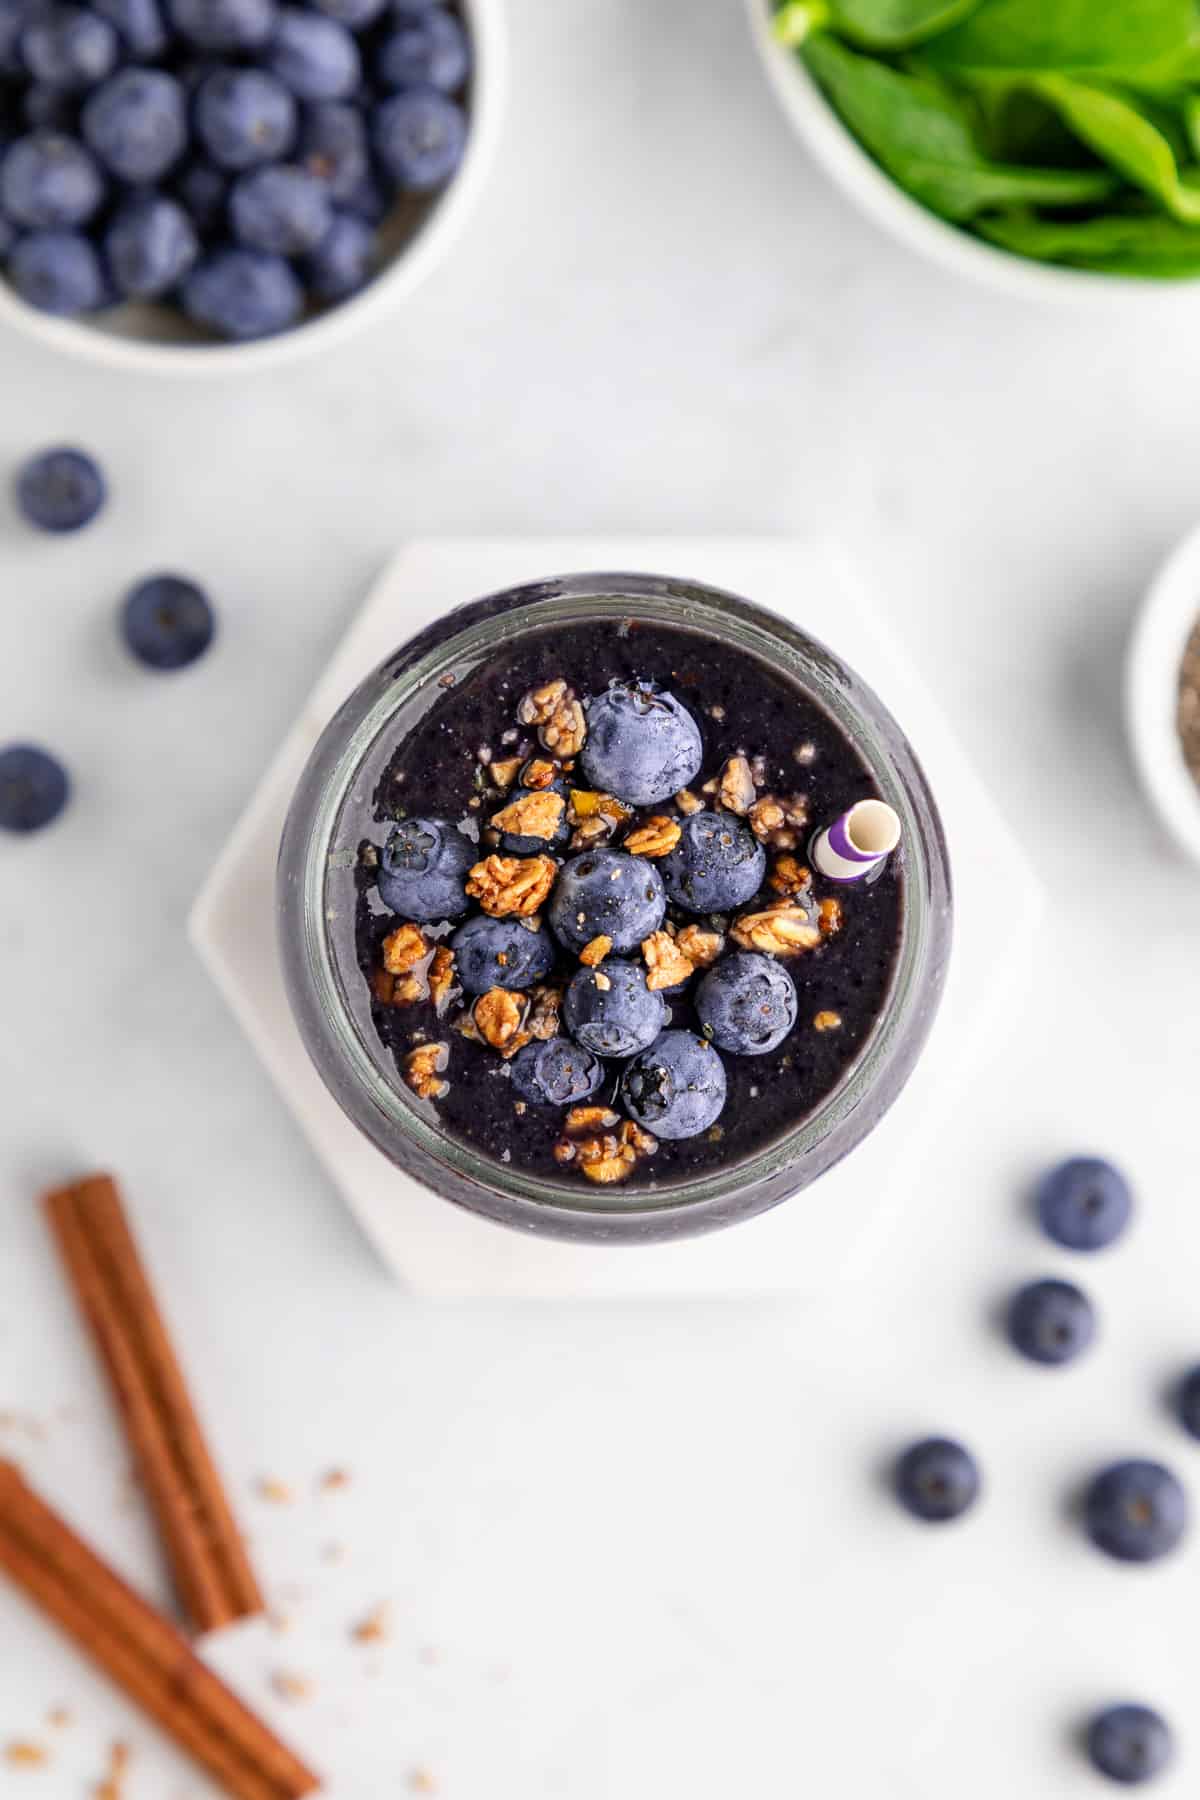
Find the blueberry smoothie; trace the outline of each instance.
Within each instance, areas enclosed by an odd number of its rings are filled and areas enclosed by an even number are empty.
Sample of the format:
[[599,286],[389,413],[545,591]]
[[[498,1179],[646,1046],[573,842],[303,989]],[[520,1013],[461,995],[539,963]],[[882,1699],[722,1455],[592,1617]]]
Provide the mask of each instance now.
[[817,831],[878,791],[856,746],[813,698],[771,664],[697,630],[632,620],[550,627],[521,634],[441,694],[394,750],[352,824],[357,847],[355,953],[374,1028],[414,1105],[483,1157],[538,1175],[599,1187],[654,1188],[739,1162],[789,1131],[825,1101],[860,1055],[889,999],[905,914],[903,846],[867,881],[833,882],[811,855]]

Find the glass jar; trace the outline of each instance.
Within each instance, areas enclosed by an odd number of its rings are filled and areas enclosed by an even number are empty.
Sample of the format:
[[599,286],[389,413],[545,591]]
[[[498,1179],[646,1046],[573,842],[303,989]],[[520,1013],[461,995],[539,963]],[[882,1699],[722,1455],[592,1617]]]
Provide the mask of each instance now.
[[[926,1040],[942,991],[951,938],[950,877],[946,847],[935,803],[911,745],[874,693],[830,651],[788,621],[744,599],[694,582],[641,575],[599,573],[539,581],[460,606],[399,649],[355,690],[326,727],[301,777],[284,830],[277,884],[278,931],[286,985],[301,1035],[327,1086],[349,1117],[395,1165],[447,1199],[502,1223],[545,1234],[601,1242],[646,1241],[707,1230],[766,1210],[807,1186],[862,1141],[899,1094]],[[370,989],[358,965],[355,935],[356,877],[363,818],[394,749],[432,705],[514,639],[548,626],[616,624],[631,619],[699,632],[771,663],[823,707],[856,746],[883,797],[899,813],[903,826],[904,906],[900,941],[886,1004],[856,1058],[816,1109],[756,1153],[693,1178],[625,1190],[532,1175],[480,1152],[442,1130],[431,1105],[419,1103],[405,1086],[372,1021]]]

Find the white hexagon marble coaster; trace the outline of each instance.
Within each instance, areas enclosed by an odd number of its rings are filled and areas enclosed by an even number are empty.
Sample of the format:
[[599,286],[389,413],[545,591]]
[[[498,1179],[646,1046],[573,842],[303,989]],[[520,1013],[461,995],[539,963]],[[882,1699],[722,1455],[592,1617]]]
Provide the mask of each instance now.
[[[434,540],[410,543],[388,565],[260,784],[197,901],[190,920],[192,940],[327,1171],[386,1262],[413,1292],[427,1295],[548,1297],[812,1292],[861,1272],[881,1252],[921,1169],[921,1151],[968,1081],[1025,959],[1042,903],[1041,891],[1020,847],[876,611],[830,546],[790,540],[570,539]],[[541,1239],[482,1220],[440,1199],[394,1168],[346,1119],[317,1077],[292,1022],[275,952],[273,886],[277,845],[294,783],[322,727],[352,687],[393,648],[447,609],[478,595],[537,577],[604,567],[698,578],[756,599],[823,637],[878,690],[917,749],[941,808],[951,852],[956,904],[955,944],[944,1003],[921,1065],[891,1112],[868,1140],[818,1184],[769,1213],[706,1236],[669,1244],[613,1248]]]

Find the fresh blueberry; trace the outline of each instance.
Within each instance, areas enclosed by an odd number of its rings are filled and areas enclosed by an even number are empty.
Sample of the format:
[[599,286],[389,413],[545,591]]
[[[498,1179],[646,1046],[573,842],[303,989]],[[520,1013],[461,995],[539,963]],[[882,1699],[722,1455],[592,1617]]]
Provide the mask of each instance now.
[[709,1128],[721,1113],[726,1100],[726,1076],[721,1058],[707,1041],[687,1031],[667,1030],[627,1065],[622,1078],[621,1090],[624,1107],[635,1121],[657,1137],[674,1140],[693,1137]]
[[679,905],[699,915],[725,911],[751,899],[762,885],[766,867],[766,853],[747,825],[732,813],[701,811],[681,820],[681,839],[661,863],[663,881],[669,896]]
[[216,228],[224,218],[228,189],[228,180],[223,171],[206,161],[198,160],[186,164],[174,177],[172,184],[173,190],[200,232],[207,233]]
[[439,7],[419,11],[397,9],[394,16],[395,23],[380,45],[375,64],[378,81],[388,90],[397,90],[425,85],[451,94],[463,85],[470,70],[470,52],[466,34],[457,19]]
[[358,33],[376,21],[385,10],[388,0],[311,0],[318,10],[353,32]]
[[563,1107],[586,1100],[596,1093],[603,1081],[604,1071],[600,1061],[587,1049],[559,1035],[547,1041],[529,1043],[515,1057],[511,1066],[513,1087],[522,1098],[535,1105]]
[[1187,1530],[1189,1510],[1186,1494],[1176,1477],[1166,1467],[1148,1460],[1132,1460],[1115,1463],[1099,1473],[1089,1487],[1084,1505],[1087,1530],[1096,1546],[1118,1560],[1141,1563],[1157,1560],[1176,1548]]
[[62,811],[69,797],[70,785],[65,769],[53,755],[36,746],[17,744],[0,748],[0,829],[14,833],[32,833],[51,823]]
[[192,581],[174,575],[160,575],[140,581],[127,595],[122,609],[121,628],[127,646],[138,660],[157,671],[173,671],[189,666],[205,653],[213,641],[216,627],[212,606],[203,590]]
[[216,52],[232,52],[258,49],[267,42],[276,26],[278,15],[275,0],[168,0],[171,21],[183,38],[201,50]]
[[1180,1423],[1193,1438],[1200,1439],[1200,1366],[1195,1366],[1186,1372],[1179,1383],[1176,1393],[1176,1410]]
[[1046,1174],[1037,1191],[1037,1205],[1042,1227],[1050,1238],[1069,1249],[1088,1251],[1105,1248],[1121,1236],[1130,1219],[1133,1204],[1130,1188],[1122,1173],[1102,1159],[1080,1157],[1063,1162]]
[[63,447],[42,452],[25,462],[18,473],[16,487],[18,505],[25,518],[36,527],[50,533],[70,533],[85,527],[96,517],[105,502],[107,491],[103,474],[93,457],[78,449]]
[[529,797],[532,792],[539,791],[551,792],[559,796],[563,801],[558,824],[553,835],[549,840],[513,832],[501,832],[500,847],[505,854],[523,856],[539,854],[554,846],[559,846],[566,842],[570,835],[571,827],[567,817],[568,792],[565,782],[555,779],[547,790],[532,790],[523,785],[517,785],[506,798],[506,804],[514,804]]
[[798,1004],[794,981],[780,963],[770,957],[751,953],[736,953],[719,960],[702,979],[696,991],[695,1010],[705,1036],[724,1051],[740,1055],[763,1055],[776,1048],[795,1026]]
[[305,272],[311,292],[318,298],[327,302],[341,301],[361,290],[369,281],[374,270],[376,242],[374,229],[363,220],[349,213],[338,213],[328,233],[306,261]]
[[383,168],[398,189],[414,192],[429,192],[443,185],[456,172],[464,152],[467,134],[466,116],[456,103],[436,90],[414,89],[386,99],[375,111],[372,133],[375,151]]
[[365,127],[361,113],[353,105],[336,102],[320,102],[305,109],[301,128],[298,162],[312,175],[321,179],[336,202],[349,201],[369,172],[369,157]]
[[96,310],[104,304],[108,296],[103,270],[93,246],[80,233],[67,231],[37,231],[19,240],[10,254],[6,270],[15,289],[27,303],[41,311],[65,317]]
[[325,15],[289,6],[281,11],[268,54],[269,67],[299,99],[310,101],[347,98],[355,92],[361,79],[361,61],[356,41],[345,27]]
[[91,154],[73,138],[49,130],[32,132],[10,146],[0,165],[0,208],[16,225],[36,229],[55,229],[83,224],[97,211],[103,197],[104,181]]
[[228,68],[211,73],[201,84],[195,99],[194,114],[197,133],[213,162],[224,169],[238,171],[280,158],[290,150],[296,134],[297,110],[293,96],[273,75],[260,70]]
[[95,86],[111,72],[118,59],[119,47],[117,35],[112,25],[97,13],[81,7],[63,5],[52,7],[37,15],[24,31],[21,42],[24,59],[34,78],[49,87],[71,90],[82,90]]
[[673,695],[648,682],[613,682],[604,692],[590,699],[585,705],[588,733],[581,755],[582,767],[593,787],[609,792],[630,804],[640,806],[661,802],[693,780],[702,765],[703,747],[697,722]]
[[1043,1279],[1024,1286],[1013,1296],[1008,1313],[1008,1334],[1013,1347],[1030,1360],[1046,1365],[1062,1365],[1073,1361],[1092,1344],[1096,1327],[1094,1310],[1088,1297],[1074,1284],[1058,1279]]
[[239,177],[230,192],[230,217],[236,237],[248,248],[290,258],[301,256],[315,249],[329,231],[334,216],[328,191],[319,179],[296,166],[279,164],[251,171]]
[[159,70],[127,68],[113,76],[90,96],[82,113],[83,135],[98,159],[121,179],[135,185],[155,184],[179,159],[187,142],[186,108],[183,88],[173,77]]
[[[461,915],[468,907],[464,881],[478,854],[476,847],[448,821],[429,818],[410,818],[397,823],[379,857],[378,891],[385,906],[409,921],[440,921]],[[526,933],[532,944],[536,934]]]
[[556,883],[550,905],[550,922],[560,942],[577,952],[598,935],[608,935],[614,952],[632,952],[661,925],[666,905],[662,882],[652,862],[620,851],[602,849],[582,853],[566,862]]
[[903,1452],[894,1468],[893,1483],[896,1496],[907,1511],[923,1521],[933,1523],[949,1522],[962,1516],[977,1500],[981,1486],[979,1470],[974,1458],[966,1447],[952,1439],[933,1437],[915,1443]]
[[[458,978],[466,992],[479,995],[495,987],[517,991],[531,986],[547,977],[554,963],[554,947],[549,933],[542,929],[530,930],[518,918],[495,918],[481,914],[468,919],[451,938]],[[458,877],[453,894],[452,912],[461,912],[466,904]],[[436,908],[445,902],[435,902],[435,912],[411,915],[420,918],[444,916]],[[380,874],[380,890],[385,902],[391,905]],[[403,913],[403,904],[392,909]]]
[[575,1040],[599,1056],[625,1059],[650,1046],[663,1030],[668,1013],[661,993],[647,988],[645,967],[639,962],[608,958],[598,967],[580,967],[569,981],[563,997],[563,1020],[567,1030]]
[[183,283],[183,304],[191,319],[232,340],[247,340],[277,334],[295,323],[303,307],[303,293],[293,271],[284,259],[244,249],[224,248],[202,259]]
[[1090,1759],[1096,1771],[1121,1785],[1138,1785],[1151,1780],[1164,1771],[1173,1759],[1174,1747],[1172,1733],[1165,1719],[1156,1711],[1143,1705],[1127,1703],[1110,1707],[1094,1716],[1088,1725],[1087,1744]]
[[168,36],[158,0],[92,0],[93,9],[114,26],[130,55],[138,60],[154,60],[162,56],[168,48]]
[[158,194],[142,194],[126,202],[114,218],[103,240],[109,269],[118,293],[131,298],[154,298],[169,292],[181,281],[194,264],[199,253],[199,241],[189,217],[177,203]]

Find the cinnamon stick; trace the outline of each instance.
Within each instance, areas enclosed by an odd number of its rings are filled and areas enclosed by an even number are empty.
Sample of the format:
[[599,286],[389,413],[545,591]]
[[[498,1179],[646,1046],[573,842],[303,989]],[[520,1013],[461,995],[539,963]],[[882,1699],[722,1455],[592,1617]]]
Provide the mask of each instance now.
[[318,1788],[319,1778],[294,1756],[193,1653],[183,1636],[94,1554],[58,1515],[33,1493],[14,1464],[0,1460],[0,1566],[79,1647],[236,1800],[300,1800]]
[[181,1602],[197,1631],[207,1632],[263,1610],[263,1601],[236,1522],[199,1423],[175,1353],[131,1233],[115,1183],[106,1175],[93,1175],[47,1196],[45,1205],[71,1285],[106,1370],[147,1497],[155,1513]]

